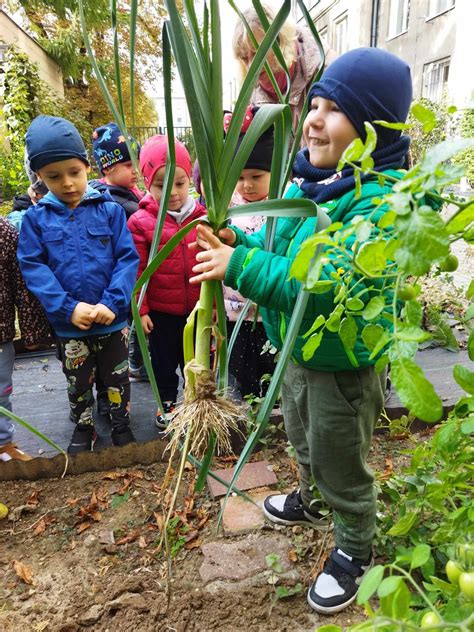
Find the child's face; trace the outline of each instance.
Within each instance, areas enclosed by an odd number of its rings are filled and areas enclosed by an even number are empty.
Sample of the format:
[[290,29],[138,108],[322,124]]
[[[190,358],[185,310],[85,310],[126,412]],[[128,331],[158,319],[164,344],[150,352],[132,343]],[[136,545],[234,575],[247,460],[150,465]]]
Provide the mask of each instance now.
[[[183,206],[187,199],[189,192],[190,180],[185,171],[180,167],[176,165],[174,179],[170,194],[168,205],[168,210],[177,211]],[[163,186],[166,167],[161,167],[156,173],[150,188],[150,193],[159,205],[163,192]]]
[[269,192],[270,179],[271,175],[269,171],[265,171],[258,169],[244,169],[242,172],[236,187],[236,191],[248,202],[253,202],[261,200],[267,197]]
[[311,102],[311,108],[304,122],[303,129],[304,138],[308,148],[310,161],[314,167],[325,169],[332,169],[336,167],[344,151],[353,140],[360,136],[348,118],[339,108],[335,102],[316,95]]
[[41,168],[37,173],[39,177],[53,194],[70,208],[76,208],[79,204],[86,190],[87,186],[88,174],[91,168],[77,158],[72,158],[51,163]]
[[137,173],[131,160],[126,162],[119,162],[108,168],[104,169],[104,176],[107,184],[127,188],[131,188],[135,186],[137,182]]

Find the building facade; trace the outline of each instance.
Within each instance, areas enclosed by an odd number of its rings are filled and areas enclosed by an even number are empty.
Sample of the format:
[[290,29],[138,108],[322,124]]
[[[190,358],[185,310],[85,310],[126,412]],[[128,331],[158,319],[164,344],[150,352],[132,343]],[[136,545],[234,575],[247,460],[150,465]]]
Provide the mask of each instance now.
[[42,47],[31,37],[4,11],[0,8],[0,55],[5,48],[13,45],[17,50],[26,54],[31,61],[38,64],[39,74],[40,78],[55,92],[60,96],[64,98],[64,91],[62,73],[60,67],[48,55]]
[[[469,107],[473,97],[474,83],[471,61],[474,51],[473,39],[469,32],[474,21],[474,3],[470,0],[305,0],[305,4],[322,37],[339,53],[361,46],[376,46],[390,51],[405,60],[411,66],[414,88],[414,98],[425,97],[438,102],[446,94],[450,102],[461,108]],[[294,15],[298,21],[304,20],[300,9],[295,2]]]

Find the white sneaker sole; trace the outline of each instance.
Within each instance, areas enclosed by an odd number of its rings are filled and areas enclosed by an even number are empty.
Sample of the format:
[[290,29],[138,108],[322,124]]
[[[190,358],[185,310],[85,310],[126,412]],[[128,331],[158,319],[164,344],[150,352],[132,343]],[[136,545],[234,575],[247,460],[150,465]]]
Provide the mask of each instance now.
[[307,594],[307,601],[310,607],[317,612],[323,614],[331,614],[339,612],[343,610],[353,603],[357,596],[357,592],[355,595],[345,602],[336,606],[329,607],[325,607],[318,604],[313,601],[310,596],[310,589]]

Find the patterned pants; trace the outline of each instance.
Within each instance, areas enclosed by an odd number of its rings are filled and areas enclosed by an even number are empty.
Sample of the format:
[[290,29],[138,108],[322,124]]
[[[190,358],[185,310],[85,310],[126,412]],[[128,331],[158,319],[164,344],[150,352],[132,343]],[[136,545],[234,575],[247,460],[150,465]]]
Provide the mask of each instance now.
[[112,428],[129,424],[130,394],[130,384],[128,374],[128,328],[108,334],[87,336],[74,338],[57,338],[61,351],[63,370],[68,382],[68,395],[71,412],[70,417],[73,422],[88,425],[94,425],[92,413],[94,401],[92,388],[97,377],[107,390],[107,394],[110,405],[110,412]]

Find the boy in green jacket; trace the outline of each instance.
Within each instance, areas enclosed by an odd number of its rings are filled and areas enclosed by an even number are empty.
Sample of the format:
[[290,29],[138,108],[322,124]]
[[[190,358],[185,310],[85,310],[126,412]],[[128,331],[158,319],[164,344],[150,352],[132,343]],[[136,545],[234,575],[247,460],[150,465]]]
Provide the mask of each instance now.
[[[284,525],[302,524],[327,529],[328,525],[312,506],[312,482],[333,511],[335,546],[324,568],[309,589],[307,602],[318,612],[329,614],[342,610],[354,600],[363,577],[373,563],[372,545],[376,516],[376,495],[373,475],[366,460],[374,427],[382,409],[384,399],[385,373],[378,374],[359,335],[354,350],[358,368],[354,368],[337,334],[325,330],[321,345],[310,360],[303,359],[304,334],[320,313],[326,317],[335,309],[333,291],[322,294],[311,294],[305,316],[282,387],[283,414],[288,437],[296,452],[300,475],[300,488],[289,494],[274,494],[264,501],[264,513],[269,520]],[[347,226],[355,216],[369,217],[375,225],[385,209],[375,209],[373,198],[381,198],[391,192],[392,182],[381,184],[373,176],[363,179],[361,195],[356,198],[353,168],[347,167],[336,173],[337,163],[347,146],[357,137],[366,140],[364,121],[404,122],[413,96],[410,69],[406,63],[388,52],[372,48],[361,48],[349,52],[336,59],[309,92],[307,113],[303,131],[307,147],[297,154],[294,166],[294,183],[289,192],[290,197],[308,197],[325,209],[332,221]],[[198,253],[192,283],[218,278],[259,304],[267,335],[274,346],[280,349],[301,284],[289,275],[293,261],[303,242],[315,234],[316,219],[279,219],[273,253],[263,250],[264,230],[250,236],[227,228],[220,231],[221,241],[204,225],[198,227],[198,244],[203,250]],[[377,126],[378,142],[372,155],[375,170],[401,179],[410,141],[397,130]],[[337,261],[328,253],[321,278],[328,279],[333,271],[348,264],[340,257]]]

